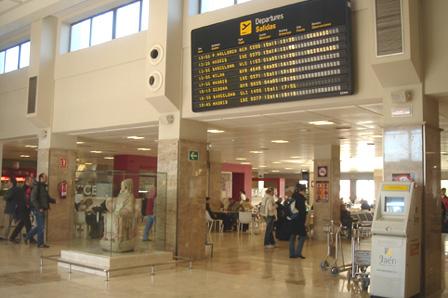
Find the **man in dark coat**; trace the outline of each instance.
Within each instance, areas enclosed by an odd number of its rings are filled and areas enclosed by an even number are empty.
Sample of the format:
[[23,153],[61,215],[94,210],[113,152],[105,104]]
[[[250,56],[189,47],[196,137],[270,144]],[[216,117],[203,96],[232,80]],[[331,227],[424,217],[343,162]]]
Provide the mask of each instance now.
[[[31,177],[27,177],[24,185],[22,189],[23,193],[23,197],[22,195],[17,202],[17,206],[15,214],[15,219],[18,220],[18,224],[9,238],[10,241],[17,243],[16,238],[23,228],[25,226],[27,234],[31,229],[30,212],[31,214],[30,198],[31,200],[31,188],[33,181]],[[33,239],[31,239],[31,242],[36,241]]]
[[0,234],[0,239],[5,240],[9,238],[10,229],[12,221],[13,221],[16,208],[18,201],[24,197],[24,193],[22,189],[17,186],[17,182],[15,177],[10,177],[9,184],[9,188],[4,196],[6,203],[4,211],[3,228],[1,236]]
[[38,175],[38,181],[34,183],[31,194],[31,202],[33,210],[36,220],[36,226],[30,231],[25,239],[26,242],[33,238],[36,233],[38,238],[37,245],[40,248],[48,248],[49,246],[44,243],[45,215],[49,207],[49,203],[55,203],[54,199],[50,197],[47,188],[47,182],[48,178],[46,174],[42,173]]
[[[291,220],[291,233],[289,241],[290,258],[300,258],[305,259],[302,253],[303,246],[307,236],[305,224],[307,214],[305,200],[306,202],[305,194],[306,190],[306,186],[301,184],[297,184],[296,188],[292,196],[293,203],[298,213],[294,215]],[[295,246],[296,239],[298,236],[298,240],[297,249]]]

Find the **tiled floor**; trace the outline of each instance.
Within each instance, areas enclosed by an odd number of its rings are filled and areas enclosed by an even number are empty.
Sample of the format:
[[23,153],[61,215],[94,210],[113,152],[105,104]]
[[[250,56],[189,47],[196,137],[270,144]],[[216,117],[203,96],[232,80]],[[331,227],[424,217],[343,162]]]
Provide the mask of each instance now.
[[[75,297],[79,298],[96,297],[224,297],[228,298],[247,297],[369,297],[367,293],[361,293],[347,282],[345,273],[335,277],[327,272],[321,272],[320,263],[326,256],[326,244],[311,240],[307,242],[304,250],[305,260],[288,258],[287,242],[279,242],[277,249],[265,250],[262,246],[262,235],[256,235],[227,233],[219,235],[214,233],[215,254],[213,258],[194,263],[192,272],[182,265],[175,269],[157,272],[155,276],[145,274],[117,277],[106,283],[104,278],[81,273],[74,273],[70,275],[64,271],[58,271],[55,263],[47,262],[41,273],[39,266],[39,253],[52,254],[57,253],[64,245],[54,245],[49,249],[43,250],[21,244],[17,245],[4,241],[0,242],[0,297]],[[347,255],[350,246],[346,242]]]

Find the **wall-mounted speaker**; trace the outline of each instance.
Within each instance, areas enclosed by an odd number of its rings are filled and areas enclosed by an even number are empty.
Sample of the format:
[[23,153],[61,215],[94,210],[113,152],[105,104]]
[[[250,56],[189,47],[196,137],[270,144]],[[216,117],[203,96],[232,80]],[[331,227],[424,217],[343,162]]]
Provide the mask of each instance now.
[[37,88],[37,76],[34,76],[29,78],[28,94],[27,113],[28,114],[33,114],[36,112],[36,108]]
[[376,53],[378,57],[400,54],[404,51],[403,39],[402,8],[402,0],[375,0],[375,18],[376,40]]
[[163,53],[164,55],[163,48],[159,45],[155,45],[150,49],[149,54],[149,59],[151,64],[153,65],[157,65],[163,58]]
[[162,75],[159,72],[155,71],[153,72],[151,72],[148,78],[148,83],[150,90],[154,91],[153,92],[158,90],[162,85],[163,79]]

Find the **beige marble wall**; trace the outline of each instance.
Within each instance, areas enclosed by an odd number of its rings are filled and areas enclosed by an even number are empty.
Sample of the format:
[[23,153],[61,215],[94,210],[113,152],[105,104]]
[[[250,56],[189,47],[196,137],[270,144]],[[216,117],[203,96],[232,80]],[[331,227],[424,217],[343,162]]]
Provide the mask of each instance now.
[[[207,192],[207,152],[205,143],[194,142],[183,140],[159,140],[158,168],[158,172],[163,172],[167,174],[167,194],[165,203],[158,201],[157,209],[156,236],[159,248],[161,245],[167,250],[173,250],[178,256],[190,257],[197,259],[203,258],[205,254],[205,238],[206,234],[205,221],[205,199]],[[190,161],[188,155],[190,150],[199,151],[199,160],[195,161]]]
[[210,199],[210,205],[212,210],[219,210],[221,206],[221,187],[222,189],[221,180],[221,174],[222,164],[218,162],[210,162],[209,169],[209,187],[208,191]]
[[[56,241],[70,241],[73,234],[73,216],[74,204],[75,186],[76,154],[75,150],[49,149],[38,149],[38,159],[37,164],[38,174],[43,172],[48,174],[49,195],[56,200],[56,204],[52,204],[48,213],[48,218],[46,232],[47,241],[51,242]],[[64,180],[67,182],[68,190],[67,197],[63,199],[59,197],[58,184]],[[66,168],[61,166],[61,159],[65,160],[67,164]]]

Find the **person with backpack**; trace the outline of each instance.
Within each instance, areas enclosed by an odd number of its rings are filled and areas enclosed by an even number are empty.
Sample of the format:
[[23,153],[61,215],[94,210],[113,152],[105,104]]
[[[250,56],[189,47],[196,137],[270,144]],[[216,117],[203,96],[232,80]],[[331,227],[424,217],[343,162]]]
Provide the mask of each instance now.
[[[305,224],[306,220],[306,200],[305,196],[306,190],[306,186],[301,184],[297,184],[294,192],[292,196],[291,211],[290,219],[291,223],[291,233],[289,241],[289,258],[299,258],[304,259],[306,258],[302,255],[302,251],[307,235]],[[296,238],[298,238],[297,249],[295,246]]]
[[269,249],[275,247],[275,241],[273,233],[274,231],[274,224],[277,219],[277,213],[276,204],[273,196],[274,192],[272,188],[267,189],[262,201],[262,205],[260,210],[260,214],[265,218],[266,222],[266,229],[264,239],[264,246]]
[[49,246],[44,243],[45,216],[47,211],[50,203],[56,203],[55,199],[51,198],[48,192],[47,187],[48,176],[44,173],[40,173],[38,177],[38,181],[35,181],[32,188],[31,197],[31,202],[33,210],[34,215],[36,219],[36,225],[27,235],[25,239],[26,243],[30,241],[36,233],[38,238],[37,243],[37,248],[48,248]]

